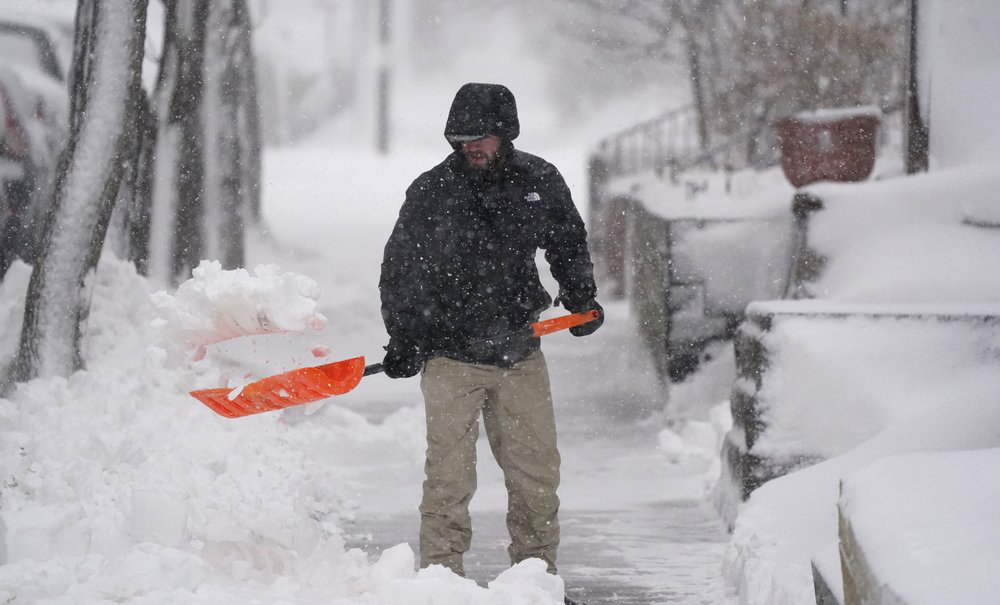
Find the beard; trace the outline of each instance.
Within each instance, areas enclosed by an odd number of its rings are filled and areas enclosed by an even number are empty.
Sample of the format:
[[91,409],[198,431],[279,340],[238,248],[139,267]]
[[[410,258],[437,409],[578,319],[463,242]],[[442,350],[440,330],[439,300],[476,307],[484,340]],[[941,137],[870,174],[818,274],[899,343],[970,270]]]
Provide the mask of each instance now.
[[497,167],[501,162],[503,158],[503,149],[498,149],[495,153],[477,152],[462,152],[466,160],[467,165],[474,170],[485,171],[490,171]]

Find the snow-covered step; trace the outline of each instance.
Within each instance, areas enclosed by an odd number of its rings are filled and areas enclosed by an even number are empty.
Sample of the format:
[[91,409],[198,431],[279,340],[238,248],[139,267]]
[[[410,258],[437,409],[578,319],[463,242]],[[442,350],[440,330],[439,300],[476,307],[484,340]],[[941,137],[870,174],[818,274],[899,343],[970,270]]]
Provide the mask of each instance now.
[[767,481],[843,453],[875,436],[897,418],[921,413],[924,408],[992,372],[996,353],[1000,346],[1000,305],[853,305],[806,301],[776,301],[752,304],[735,340],[737,372],[731,399],[734,428],[727,434],[723,454],[724,497],[719,499],[720,508],[731,524],[737,503]]
[[1000,185],[1000,173],[994,164],[987,163],[900,177],[849,184],[824,182],[810,185],[796,193],[792,209],[797,215],[788,295],[798,298],[824,298],[865,302],[967,302],[1000,300],[1000,273],[996,272],[993,261],[1000,253],[1000,232],[994,226],[998,215],[995,192]]

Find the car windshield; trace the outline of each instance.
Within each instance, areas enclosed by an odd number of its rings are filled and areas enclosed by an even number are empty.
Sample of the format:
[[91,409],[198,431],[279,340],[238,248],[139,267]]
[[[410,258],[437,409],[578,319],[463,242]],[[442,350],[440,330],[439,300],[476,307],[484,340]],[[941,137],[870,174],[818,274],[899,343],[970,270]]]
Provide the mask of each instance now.
[[37,44],[31,37],[17,32],[0,30],[0,59],[32,67],[44,71],[43,58]]

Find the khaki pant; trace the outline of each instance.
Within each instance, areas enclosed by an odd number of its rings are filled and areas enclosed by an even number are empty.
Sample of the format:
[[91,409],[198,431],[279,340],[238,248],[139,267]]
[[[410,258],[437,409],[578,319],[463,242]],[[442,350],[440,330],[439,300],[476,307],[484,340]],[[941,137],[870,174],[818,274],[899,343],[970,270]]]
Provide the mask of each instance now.
[[539,350],[511,368],[466,363],[446,358],[436,358],[427,363],[421,377],[421,388],[425,399],[427,426],[426,476],[421,506],[420,549],[421,567],[440,563],[464,576],[462,556],[470,548],[472,529],[468,507],[476,488],[476,443],[479,433],[479,416],[481,412],[493,455],[503,472],[508,495],[507,525],[511,540],[508,550],[512,565],[533,556],[545,560],[550,573],[554,573],[559,536],[557,489],[560,463],[547,367]]

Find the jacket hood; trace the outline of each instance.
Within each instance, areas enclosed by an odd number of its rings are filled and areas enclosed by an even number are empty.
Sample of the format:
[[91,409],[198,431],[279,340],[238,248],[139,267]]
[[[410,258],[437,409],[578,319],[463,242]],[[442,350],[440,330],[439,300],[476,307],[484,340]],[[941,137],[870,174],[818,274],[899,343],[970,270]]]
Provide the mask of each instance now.
[[456,148],[464,141],[495,135],[508,142],[519,136],[519,123],[514,95],[507,87],[497,84],[475,83],[466,83],[457,92],[450,109],[444,133],[447,140]]

